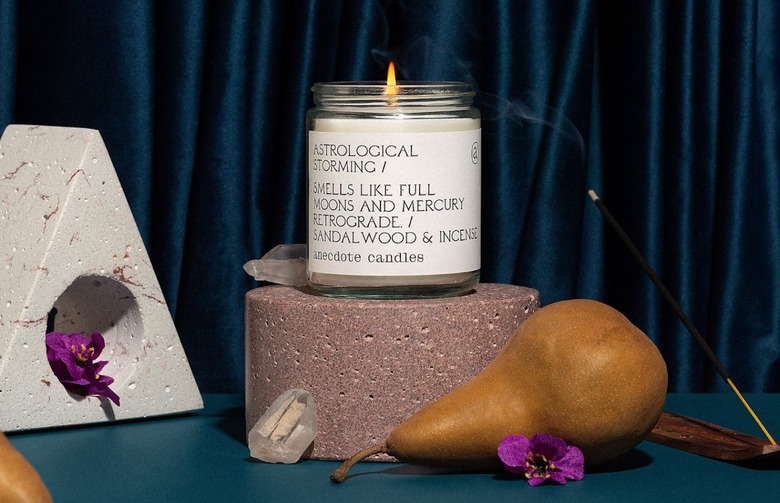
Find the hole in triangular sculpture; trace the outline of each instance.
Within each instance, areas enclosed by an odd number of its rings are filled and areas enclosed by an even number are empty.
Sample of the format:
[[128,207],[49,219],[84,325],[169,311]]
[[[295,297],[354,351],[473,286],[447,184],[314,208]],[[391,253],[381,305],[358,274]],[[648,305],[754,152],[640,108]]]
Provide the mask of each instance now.
[[[6,431],[126,419],[181,412],[202,408],[201,397],[133,216],[98,130],[40,126],[8,125],[0,142],[0,327],[0,430]],[[76,397],[62,386],[48,363],[44,336],[51,330],[66,333],[102,333],[106,345],[99,359],[108,361],[102,372],[114,378],[111,389],[122,398],[120,407],[100,397]]]

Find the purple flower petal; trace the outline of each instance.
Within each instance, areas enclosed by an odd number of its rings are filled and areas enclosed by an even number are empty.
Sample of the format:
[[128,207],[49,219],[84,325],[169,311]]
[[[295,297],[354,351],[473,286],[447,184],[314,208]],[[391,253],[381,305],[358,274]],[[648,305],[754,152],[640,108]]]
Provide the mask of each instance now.
[[96,374],[99,374],[108,362],[106,361],[101,361],[99,362],[93,362],[93,369]]
[[516,474],[524,474],[528,481],[529,485],[534,486],[550,481],[565,485],[566,479],[575,480],[582,480],[584,473],[584,457],[582,451],[576,447],[568,445],[563,439],[547,434],[536,434],[529,439],[522,435],[509,435],[500,442],[498,449],[498,455],[507,470]]
[[575,480],[581,480],[584,475],[584,456],[581,450],[574,446],[568,446],[566,454],[556,464],[557,469],[568,479]]
[[109,399],[119,406],[120,404],[119,396],[115,393],[108,387],[107,383],[98,381],[88,384],[84,389],[84,394],[87,396],[102,396]]
[[526,460],[529,450],[530,443],[527,437],[520,435],[508,435],[500,443],[498,449],[498,455],[508,472],[517,474],[521,474],[525,472],[525,466]]
[[94,349],[93,358],[97,358],[101,353],[105,347],[105,341],[103,336],[99,333],[93,332],[91,336],[92,346]]
[[556,460],[561,458],[566,454],[567,444],[563,439],[547,434],[535,434],[530,441],[530,450],[536,454],[540,454],[551,460]]
[[101,334],[94,331],[90,337],[82,334],[68,334],[53,332],[46,335],[45,341],[48,360],[54,374],[66,388],[73,393],[83,396],[101,396],[111,400],[119,406],[119,397],[108,386],[113,382],[113,378],[99,374],[108,361],[94,362],[95,358],[100,355],[105,346],[105,340]]
[[549,478],[546,480],[550,480],[555,482],[563,486],[566,482],[566,478],[564,474],[556,470],[554,470],[547,473]]
[[534,476],[530,476],[528,479],[528,484],[531,486],[537,486],[542,484],[546,482],[548,479],[542,477]]

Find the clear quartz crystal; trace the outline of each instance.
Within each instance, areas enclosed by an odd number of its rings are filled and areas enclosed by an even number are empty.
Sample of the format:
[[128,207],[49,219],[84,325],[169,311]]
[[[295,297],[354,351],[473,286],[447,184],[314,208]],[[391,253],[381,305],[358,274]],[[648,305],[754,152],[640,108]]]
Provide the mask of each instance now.
[[317,422],[316,407],[313,396],[308,392],[300,389],[290,389],[278,397],[271,405],[250,431],[248,435],[248,442],[251,456],[269,463],[284,463],[288,464],[297,462],[315,438],[317,431]]
[[291,286],[302,286],[307,284],[307,244],[279,244],[259,259],[251,260],[245,263],[243,267],[246,273],[253,276],[256,280]]

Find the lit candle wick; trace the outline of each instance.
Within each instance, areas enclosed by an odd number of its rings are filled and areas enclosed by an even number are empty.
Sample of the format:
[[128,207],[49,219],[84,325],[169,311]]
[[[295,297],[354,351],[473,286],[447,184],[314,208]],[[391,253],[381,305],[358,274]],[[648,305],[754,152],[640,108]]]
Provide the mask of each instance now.
[[390,62],[388,67],[387,78],[387,85],[384,94],[387,96],[393,96],[398,94],[397,83],[396,79],[394,63]]

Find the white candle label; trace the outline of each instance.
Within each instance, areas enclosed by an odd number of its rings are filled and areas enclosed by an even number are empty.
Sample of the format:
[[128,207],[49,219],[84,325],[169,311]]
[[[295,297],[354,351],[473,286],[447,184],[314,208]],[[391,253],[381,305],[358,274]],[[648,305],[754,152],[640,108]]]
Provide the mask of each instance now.
[[309,271],[319,273],[368,276],[405,276],[462,273],[480,269],[481,161],[481,129],[464,131],[396,133],[354,133],[309,131],[308,163]]

